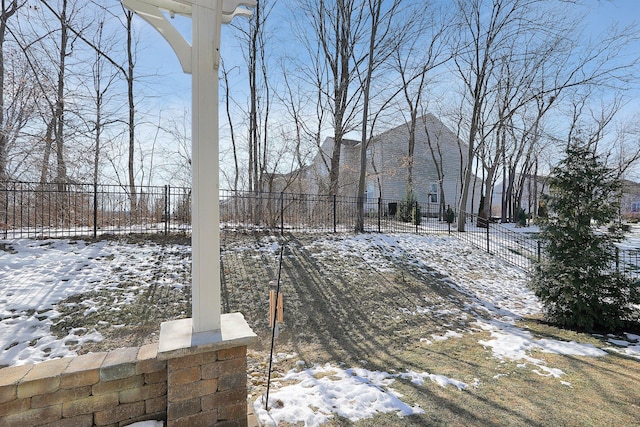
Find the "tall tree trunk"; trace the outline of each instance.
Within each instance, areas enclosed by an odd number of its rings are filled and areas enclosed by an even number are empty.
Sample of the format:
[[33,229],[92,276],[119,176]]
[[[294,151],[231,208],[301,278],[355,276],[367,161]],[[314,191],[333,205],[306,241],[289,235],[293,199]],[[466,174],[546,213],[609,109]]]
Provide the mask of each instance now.
[[369,104],[371,83],[374,66],[375,56],[374,58],[377,33],[381,11],[382,1],[377,0],[375,4],[371,7],[372,17],[371,16],[372,23],[370,31],[370,36],[368,58],[367,73],[365,77],[363,91],[363,104],[362,127],[360,159],[360,170],[358,186],[358,206],[357,213],[356,232],[364,232],[364,210],[367,163],[367,152],[369,139],[368,136]]
[[[230,129],[230,137],[232,145],[232,151],[234,162],[234,166],[233,191],[238,191],[239,175],[240,175],[239,168],[238,152],[236,143],[235,130],[230,107],[231,97],[229,85],[228,74],[223,61],[221,61],[222,73],[225,85],[225,90],[224,94],[225,98],[225,108],[227,119]],[[234,197],[235,208],[237,213],[238,205],[238,197]]]
[[55,123],[55,117],[52,117],[48,124],[44,139],[44,146],[43,159],[40,174],[40,180],[39,182],[42,187],[48,182],[49,167],[51,151],[52,146]]
[[444,184],[445,173],[443,163],[443,157],[441,147],[439,141],[433,142],[428,127],[426,119],[424,122],[424,128],[431,157],[435,167],[438,181],[439,193],[439,218],[441,219],[445,217],[446,207]]
[[135,65],[133,47],[133,29],[132,22],[134,13],[125,9],[127,32],[127,71],[126,78],[127,82],[128,104],[128,178],[130,205],[131,216],[136,216],[138,211],[136,183],[135,182],[135,169],[134,165],[135,157],[135,110],[134,87],[134,69]]
[[5,81],[5,63],[4,48],[7,29],[7,21],[15,14],[19,7],[18,0],[14,0],[10,1],[2,0],[1,4],[0,19],[0,182],[9,178],[7,169],[8,153],[8,137],[5,128],[5,95],[4,91]]
[[60,18],[61,29],[57,89],[55,109],[54,115],[56,124],[54,130],[56,158],[56,175],[55,180],[60,192],[65,191],[65,184],[67,180],[67,171],[64,156],[64,131],[65,127],[64,118],[65,107],[64,102],[65,78],[65,67],[69,37],[69,30],[67,16],[67,0],[63,0]]
[[5,75],[4,52],[4,44],[8,18],[4,0],[3,0],[0,18],[0,182],[5,180],[8,178],[7,169],[7,143],[8,139],[5,132],[4,113],[4,81]]
[[351,77],[351,73],[349,67],[353,48],[350,35],[351,29],[351,14],[353,10],[353,2],[342,0],[336,0],[337,20],[334,24],[337,29],[336,34],[334,58],[332,60],[332,70],[334,85],[334,142],[330,165],[329,178],[329,193],[337,196],[339,189],[340,167],[340,163],[342,144],[345,131],[345,115],[349,101],[348,94]]
[[248,70],[249,74],[250,100],[249,123],[249,190],[257,193],[260,187],[259,178],[259,168],[258,164],[260,161],[258,142],[258,131],[257,108],[258,99],[257,88],[257,56],[258,34],[260,23],[260,6],[258,3],[255,9],[250,31],[250,41]]
[[409,128],[408,154],[407,159],[407,181],[406,194],[413,193],[414,189],[413,174],[414,159],[415,155],[416,131],[417,111],[417,105],[416,108],[411,108]]
[[475,155],[475,138],[477,134],[479,109],[480,107],[478,100],[474,105],[474,110],[477,110],[472,117],[469,136],[468,140],[466,165],[464,171],[464,179],[462,185],[461,197],[458,210],[459,212],[457,228],[459,232],[464,232],[465,230],[467,206],[468,204],[468,196],[471,189],[471,182],[473,162]]

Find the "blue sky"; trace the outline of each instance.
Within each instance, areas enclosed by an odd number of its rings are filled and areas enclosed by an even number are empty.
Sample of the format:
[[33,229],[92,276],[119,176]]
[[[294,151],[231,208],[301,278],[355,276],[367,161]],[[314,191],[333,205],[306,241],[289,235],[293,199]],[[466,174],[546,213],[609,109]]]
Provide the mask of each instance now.
[[[150,96],[148,105],[164,111],[163,117],[174,111],[182,111],[190,109],[191,101],[191,76],[183,73],[176,56],[166,40],[153,28],[141,19],[136,19],[136,25],[140,39],[138,50],[138,72],[152,76],[144,79],[145,95]],[[595,37],[612,24],[616,24],[622,27],[637,23],[640,16],[640,0],[584,0],[581,6],[571,6],[583,9],[587,15],[586,20],[585,37]],[[222,56],[230,64],[241,64],[235,73],[236,90],[246,91],[246,72],[241,68],[243,63],[241,48],[237,39],[232,35],[227,26],[223,26],[221,45]],[[294,49],[292,42],[293,38],[285,19],[288,15],[285,10],[287,1],[277,1],[274,13],[278,15],[273,25],[279,27],[273,32],[278,41],[272,44],[272,49]],[[188,41],[191,37],[191,23],[189,18],[177,16],[172,21]],[[640,109],[640,101],[632,100],[626,105],[623,116],[635,116]],[[640,52],[640,41],[632,48],[636,54]],[[221,127],[225,127],[226,119],[221,117],[220,122]],[[224,150],[224,141],[222,141],[221,150]],[[224,129],[221,133],[224,140]],[[236,18],[237,21],[244,18]]]
[[[140,37],[140,41],[138,53],[138,63],[139,71],[151,75],[158,74],[157,78],[145,78],[145,85],[150,85],[160,98],[156,101],[162,105],[184,104],[190,106],[190,93],[191,77],[183,73],[177,58],[169,45],[159,33],[148,24],[140,19],[136,19],[136,24]],[[585,0],[582,8],[588,12],[586,33],[594,35],[602,31],[610,25],[616,23],[622,27],[637,23],[640,16],[640,0]],[[221,45],[222,54],[229,64],[242,64],[241,48],[237,39],[232,36],[227,26],[223,26]],[[280,38],[277,45],[282,47],[282,40],[291,40],[290,34],[282,34],[288,32],[288,26],[282,23],[281,16],[287,16],[281,11],[287,6],[281,1],[274,6],[278,15],[279,27],[276,37]],[[188,41],[191,37],[190,18],[177,16],[171,22],[180,30]],[[635,51],[640,51],[640,43]]]

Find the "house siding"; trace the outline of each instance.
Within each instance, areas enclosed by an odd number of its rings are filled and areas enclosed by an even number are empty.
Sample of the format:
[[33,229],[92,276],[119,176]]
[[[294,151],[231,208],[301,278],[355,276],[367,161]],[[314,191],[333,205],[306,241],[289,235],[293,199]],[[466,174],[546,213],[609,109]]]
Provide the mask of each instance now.
[[[440,195],[438,190],[438,203],[431,203],[429,197],[431,184],[438,184],[438,174],[429,145],[429,140],[436,151],[438,146],[443,168],[443,185],[445,204],[457,209],[462,186],[461,175],[462,168],[466,165],[466,146],[439,120],[430,113],[417,119],[415,141],[413,172],[414,193],[420,204],[431,212],[437,212],[440,205]],[[385,200],[401,200],[405,197],[408,174],[408,153],[409,127],[406,123],[378,135],[371,142],[368,150],[365,189],[371,202],[379,197]],[[329,187],[329,166],[333,147],[333,138],[326,138],[313,161],[297,178],[305,183],[293,187],[306,189],[311,194],[327,194]],[[357,196],[360,165],[361,146],[359,141],[345,139],[342,144],[341,153],[339,182],[337,195],[353,197]],[[467,210],[477,209],[481,192],[477,190],[473,198],[470,190]],[[474,177],[476,188],[480,188],[480,181]],[[370,194],[369,189],[373,189],[373,195]]]

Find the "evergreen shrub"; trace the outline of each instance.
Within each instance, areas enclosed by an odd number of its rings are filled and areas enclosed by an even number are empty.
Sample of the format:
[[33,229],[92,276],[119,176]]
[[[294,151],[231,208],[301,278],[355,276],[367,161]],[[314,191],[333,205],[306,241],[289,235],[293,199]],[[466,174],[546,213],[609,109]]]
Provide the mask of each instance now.
[[615,171],[607,167],[588,145],[575,144],[567,149],[565,159],[552,171],[547,202],[548,216],[539,218],[540,232],[539,237],[544,248],[544,255],[532,274],[530,282],[535,293],[542,302],[545,318],[558,326],[582,330],[612,331],[623,327],[628,321],[638,319],[633,306],[640,303],[640,289],[633,280],[617,271],[616,266],[617,256],[616,243],[622,240],[623,234],[619,226],[607,231],[606,225],[618,216],[621,184]]
[[412,190],[408,189],[402,201],[398,203],[397,216],[400,221],[406,222],[410,222],[414,225],[420,225],[421,219],[421,212],[419,204],[415,195]]

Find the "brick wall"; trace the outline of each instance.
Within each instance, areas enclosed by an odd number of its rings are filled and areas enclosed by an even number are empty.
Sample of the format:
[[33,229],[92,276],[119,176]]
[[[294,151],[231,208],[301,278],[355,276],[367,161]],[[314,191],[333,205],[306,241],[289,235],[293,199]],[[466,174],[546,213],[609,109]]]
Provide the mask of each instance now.
[[167,361],[157,359],[157,343],[137,348],[123,348],[104,353],[96,353],[48,361],[40,363],[5,368],[0,370],[0,425],[4,427],[22,426],[26,427],[39,426],[73,427],[100,426],[118,427],[145,420],[167,420]]
[[217,350],[188,355],[168,360],[168,427],[203,427],[207,426],[242,427],[247,426],[247,380],[246,345],[234,348]]

